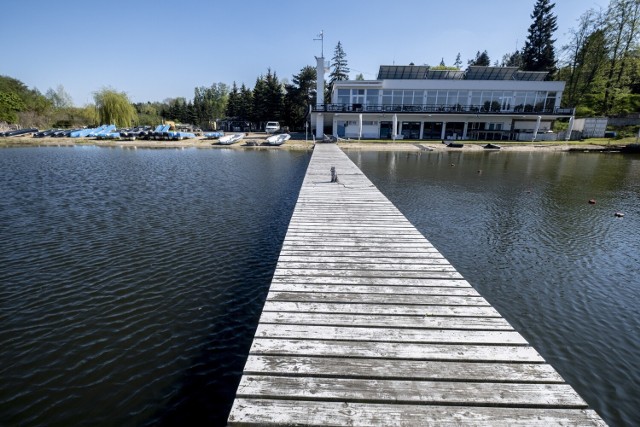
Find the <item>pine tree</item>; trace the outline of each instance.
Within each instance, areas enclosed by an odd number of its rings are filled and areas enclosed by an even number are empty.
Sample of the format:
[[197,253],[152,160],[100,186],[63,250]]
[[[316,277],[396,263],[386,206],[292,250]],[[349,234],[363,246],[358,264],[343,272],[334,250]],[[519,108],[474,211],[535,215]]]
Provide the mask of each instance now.
[[556,16],[551,12],[556,5],[548,0],[537,0],[531,16],[533,22],[529,28],[526,42],[522,52],[523,69],[527,71],[548,71],[551,79],[556,70],[556,58],[555,54],[553,34],[557,29]]
[[226,116],[230,118],[234,118],[239,116],[239,98],[240,96],[236,82],[234,81],[230,92],[228,98],[227,106],[226,111]]
[[471,66],[489,66],[491,62],[486,49],[483,52],[477,51],[475,59],[468,61],[468,65]]
[[348,80],[350,70],[347,63],[346,54],[343,49],[341,42],[339,40],[334,51],[334,55],[331,61],[330,65],[332,69],[331,73],[329,75],[329,82],[325,86],[324,100],[326,105],[331,102],[331,90],[332,86],[335,81]]
[[253,94],[251,90],[246,87],[243,82],[240,89],[239,103],[238,112],[239,118],[243,120],[250,120],[253,116]]
[[346,54],[343,49],[340,40],[335,49],[331,64],[332,70],[329,76],[330,77],[329,82],[330,87],[335,81],[345,80],[349,80],[349,74],[350,70],[347,63]]
[[458,51],[458,53],[455,60],[453,65],[457,68],[460,69],[462,65],[461,55]]
[[316,78],[316,69],[311,66],[306,66],[300,70],[299,74],[293,76],[292,80],[293,84],[285,84],[286,92],[284,103],[284,108],[283,119],[286,125],[293,129],[304,129],[304,123],[309,111],[309,106],[315,104]]
[[517,50],[512,53],[508,53],[503,56],[500,66],[507,67],[522,67],[522,56],[521,51]]

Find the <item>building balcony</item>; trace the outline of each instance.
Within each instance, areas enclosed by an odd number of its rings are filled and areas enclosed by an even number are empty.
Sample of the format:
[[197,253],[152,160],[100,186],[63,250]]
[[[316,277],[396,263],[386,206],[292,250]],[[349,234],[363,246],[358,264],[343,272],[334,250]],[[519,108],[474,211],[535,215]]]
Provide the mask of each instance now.
[[312,106],[312,112],[355,113],[410,113],[459,114],[489,114],[493,115],[497,114],[512,115],[516,114],[523,115],[542,115],[569,116],[573,115],[573,108],[545,108],[541,106],[527,105],[507,106],[507,108],[501,108],[497,103],[491,104],[486,103],[482,105],[375,105],[352,104],[325,104],[318,106]]

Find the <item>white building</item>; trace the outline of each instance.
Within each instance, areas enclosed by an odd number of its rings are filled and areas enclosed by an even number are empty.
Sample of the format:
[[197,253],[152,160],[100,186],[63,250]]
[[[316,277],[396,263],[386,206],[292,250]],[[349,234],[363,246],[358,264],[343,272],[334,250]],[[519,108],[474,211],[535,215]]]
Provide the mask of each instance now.
[[[545,139],[545,134],[550,131],[553,121],[559,118],[571,118],[574,110],[559,108],[565,82],[545,80],[547,72],[523,72],[514,67],[492,67],[470,66],[466,71],[434,70],[427,66],[410,66],[380,66],[377,80],[347,81],[336,81],[332,87],[330,104],[322,104],[320,99],[312,111],[312,126],[318,139],[328,134],[343,138],[365,138],[433,140],[524,140]],[[318,58],[318,87],[324,84],[325,63],[323,58]]]

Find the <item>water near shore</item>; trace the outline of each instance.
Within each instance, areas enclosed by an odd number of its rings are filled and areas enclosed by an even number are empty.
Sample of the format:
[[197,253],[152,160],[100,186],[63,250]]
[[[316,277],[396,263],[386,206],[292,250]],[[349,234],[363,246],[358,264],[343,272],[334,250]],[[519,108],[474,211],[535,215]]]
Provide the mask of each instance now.
[[[0,398],[0,425],[224,425],[309,158],[309,153],[280,150],[129,150],[118,148],[74,147],[68,148],[9,148],[0,150]],[[542,354],[611,425],[639,425],[640,375],[639,309],[640,285],[640,158],[617,155],[560,153],[354,152],[349,155],[380,188],[451,262]],[[625,218],[613,217],[616,211],[625,212]]]
[[68,148],[21,148],[0,150],[1,216],[0,237],[0,425],[224,425],[229,411],[309,158],[309,152],[218,150],[129,150],[89,147]]
[[[354,152],[349,155],[378,187],[489,301],[510,321],[611,426],[640,426],[640,367],[640,309],[640,157],[615,154],[558,153],[390,153]],[[625,213],[624,218],[614,217],[616,212]]]

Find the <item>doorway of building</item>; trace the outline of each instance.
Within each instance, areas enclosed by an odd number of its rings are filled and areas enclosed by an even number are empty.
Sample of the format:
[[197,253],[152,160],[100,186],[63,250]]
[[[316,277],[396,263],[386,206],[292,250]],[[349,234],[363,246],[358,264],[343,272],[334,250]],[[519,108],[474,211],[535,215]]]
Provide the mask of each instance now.
[[420,139],[420,122],[402,122],[402,129],[401,134],[403,135],[403,139]]
[[462,139],[464,130],[464,122],[447,122],[445,130],[445,138],[448,139],[454,139],[452,140]]
[[431,139],[435,140],[437,139],[441,139],[442,133],[442,122],[424,122],[424,127],[423,132],[422,139]]
[[391,139],[392,137],[393,127],[393,123],[390,121],[381,121],[380,124],[380,138],[383,139]]

